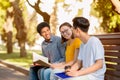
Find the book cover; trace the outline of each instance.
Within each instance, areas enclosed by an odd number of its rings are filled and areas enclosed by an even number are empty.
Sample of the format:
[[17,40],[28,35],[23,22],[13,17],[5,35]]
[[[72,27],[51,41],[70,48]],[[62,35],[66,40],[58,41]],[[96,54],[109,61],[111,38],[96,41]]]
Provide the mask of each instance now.
[[50,67],[50,63],[48,62],[48,58],[38,54],[34,52],[33,53],[33,63],[37,63],[41,65],[41,66]]
[[73,77],[71,76],[69,76],[64,73],[66,72],[63,72],[59,73],[55,73],[55,77],[56,76],[59,78],[63,80],[69,78]]

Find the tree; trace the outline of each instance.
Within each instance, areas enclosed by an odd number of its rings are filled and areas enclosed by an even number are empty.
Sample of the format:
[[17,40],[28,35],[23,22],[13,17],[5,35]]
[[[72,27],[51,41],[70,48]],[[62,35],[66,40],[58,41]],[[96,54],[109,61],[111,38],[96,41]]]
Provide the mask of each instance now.
[[[4,26],[0,28],[2,30],[0,32],[3,32],[1,33],[2,35],[2,40],[6,42],[7,44],[6,43],[7,51],[8,54],[13,52],[12,45],[12,32],[13,24],[12,26],[13,19],[13,15],[12,10],[13,10],[11,6],[10,8],[10,4],[8,0],[3,0],[5,1],[0,1],[0,6],[1,4],[0,8],[1,6],[0,11],[1,11],[0,16],[1,16],[0,21],[1,22],[0,26]],[[1,14],[2,13],[4,14]]]
[[12,41],[12,35],[13,23],[12,25],[13,21],[13,8],[11,7],[10,6],[7,10],[6,21],[4,25],[4,28],[7,40],[6,39],[7,45],[6,43],[7,48],[7,52],[8,54],[13,52]]
[[112,4],[110,0],[95,0],[92,5],[92,6],[95,11],[94,10],[94,15],[95,15],[100,19],[101,19],[102,22],[101,23],[100,27],[102,27],[105,31],[105,32],[109,33],[116,32],[120,32],[120,15],[116,13],[113,9],[113,8]]
[[44,12],[41,11],[39,7],[39,5],[41,1],[39,0],[37,0],[36,4],[35,2],[35,5],[30,4],[29,0],[26,0],[31,7],[34,8],[37,13],[43,16],[44,21],[48,22],[49,24],[50,19],[50,15],[48,13]]
[[18,41],[18,43],[20,47],[20,57],[24,57],[27,56],[26,49],[25,50],[25,45],[27,33],[26,32],[26,28],[22,15],[22,11],[19,6],[19,4],[20,0],[10,0],[11,4],[13,7],[14,14],[13,12],[14,16],[14,21],[13,21],[16,29],[17,31],[16,37]]
[[46,12],[43,12],[39,6],[41,2],[40,0],[36,0],[38,1],[33,5],[28,1],[30,0],[26,0],[31,7],[40,15],[43,17],[43,20],[49,23],[50,23],[51,27],[52,34],[56,34],[56,30],[57,20],[57,14],[56,16],[57,8],[57,3],[63,1],[61,0],[55,0],[55,6],[53,6],[54,11],[50,14],[52,15],[50,15]]

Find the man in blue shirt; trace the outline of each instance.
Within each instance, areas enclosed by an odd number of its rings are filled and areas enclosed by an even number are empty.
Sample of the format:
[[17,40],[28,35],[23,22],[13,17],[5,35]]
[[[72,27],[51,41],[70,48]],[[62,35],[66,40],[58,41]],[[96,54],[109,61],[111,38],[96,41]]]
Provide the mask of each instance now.
[[[40,22],[42,23],[38,24],[37,28],[37,32],[45,39],[42,43],[42,54],[43,56],[48,57],[50,63],[55,63],[64,62],[65,58],[64,59],[65,55],[64,52],[65,54],[65,44],[61,44],[61,38],[57,36],[52,35],[51,33],[49,24],[46,22]],[[29,72],[30,80],[38,80],[41,78],[38,79],[38,75],[37,74],[39,69],[43,68],[43,66],[38,65],[40,64],[35,64],[34,66],[30,67],[30,74]]]

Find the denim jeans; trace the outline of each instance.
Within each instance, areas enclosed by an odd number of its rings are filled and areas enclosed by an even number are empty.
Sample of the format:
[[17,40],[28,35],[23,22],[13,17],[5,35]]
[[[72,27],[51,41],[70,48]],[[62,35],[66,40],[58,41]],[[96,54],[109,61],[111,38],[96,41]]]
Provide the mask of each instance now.
[[50,80],[50,76],[52,69],[50,68],[48,68],[44,70],[44,80]]
[[38,70],[38,74],[39,80],[50,80],[50,78],[51,70],[53,69],[49,68],[43,68]]
[[43,74],[45,69],[43,68],[42,68],[38,70],[38,76],[39,80],[44,80],[44,74]]
[[43,67],[39,66],[32,66],[34,67],[30,67],[29,76],[29,80],[40,80],[38,78],[38,74],[37,74],[39,69]]
[[59,80],[58,77],[55,76],[55,73],[59,73],[64,71],[64,69],[53,69],[51,72],[50,76],[50,80]]

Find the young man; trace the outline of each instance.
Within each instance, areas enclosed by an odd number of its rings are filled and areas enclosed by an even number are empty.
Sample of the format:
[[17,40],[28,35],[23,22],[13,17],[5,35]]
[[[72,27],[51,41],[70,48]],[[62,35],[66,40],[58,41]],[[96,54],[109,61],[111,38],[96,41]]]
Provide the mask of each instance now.
[[104,74],[106,70],[106,68],[104,56],[104,49],[99,39],[93,36],[89,36],[87,32],[88,32],[89,26],[90,25],[88,20],[86,18],[82,17],[75,17],[73,20],[73,32],[74,36],[79,38],[83,42],[80,47],[80,52],[78,53],[80,53],[78,57],[78,69],[74,70],[72,69],[73,67],[71,69],[67,69],[66,72],[66,74],[70,76],[75,76],[72,78],[66,80],[104,80]]
[[[51,63],[55,63],[64,62],[65,58],[64,60],[65,46],[65,44],[61,44],[61,40],[60,37],[55,36],[51,34],[50,27],[48,23],[46,22],[40,22],[42,23],[38,24],[37,28],[37,32],[45,39],[42,43],[42,52],[43,56],[48,57],[48,58],[50,62]],[[30,80],[40,80],[38,78],[38,74],[37,74],[39,69],[43,68],[42,69],[44,68],[38,64],[33,65],[35,66],[30,67],[30,71],[29,76],[30,76]],[[39,76],[41,80],[42,80],[41,77],[42,76]]]

